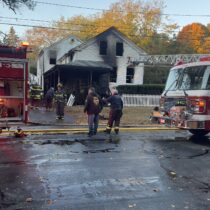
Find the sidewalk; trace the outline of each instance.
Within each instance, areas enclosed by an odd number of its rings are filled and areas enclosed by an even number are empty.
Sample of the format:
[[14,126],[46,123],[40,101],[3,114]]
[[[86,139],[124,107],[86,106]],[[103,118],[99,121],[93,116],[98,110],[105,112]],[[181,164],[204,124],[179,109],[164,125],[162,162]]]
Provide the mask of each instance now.
[[74,124],[75,122],[74,118],[67,114],[65,114],[64,120],[56,120],[56,116],[55,111],[46,111],[45,108],[40,108],[38,109],[30,110],[29,113],[29,123],[39,125],[65,125]]
[[[66,112],[64,120],[56,120],[56,115],[54,111],[46,111],[45,108],[40,108],[38,109],[30,110],[29,115],[29,122],[27,125],[23,124],[18,125],[29,135],[32,134],[32,135],[41,134],[62,134],[83,133],[87,133],[88,131],[88,126],[85,124],[76,124],[75,116],[73,117],[67,113]],[[177,130],[174,128],[169,128],[162,125],[150,124],[145,125],[141,124],[134,124],[132,125],[121,125],[120,131],[123,132],[141,132],[148,131],[146,132],[158,131]],[[6,130],[3,130],[2,134],[10,135],[11,134],[17,129],[17,125],[12,125],[10,129],[10,131]],[[104,124],[100,124],[99,127],[98,131],[102,133],[105,129],[106,125]]]

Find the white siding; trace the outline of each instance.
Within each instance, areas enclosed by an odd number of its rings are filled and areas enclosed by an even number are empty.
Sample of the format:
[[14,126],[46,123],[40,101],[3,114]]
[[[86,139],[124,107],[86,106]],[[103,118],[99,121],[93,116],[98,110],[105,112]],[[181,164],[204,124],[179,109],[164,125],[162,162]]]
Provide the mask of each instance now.
[[[98,61],[102,61],[107,64],[113,67],[117,67],[117,78],[116,83],[112,83],[109,85],[119,85],[126,84],[126,77],[127,69],[129,64],[128,63],[129,57],[138,60],[140,55],[145,53],[133,44],[125,39],[119,34],[115,31],[110,30],[105,32],[89,41],[85,44],[78,47],[74,54],[73,61],[79,60]],[[72,40],[72,36],[67,39],[62,40],[55,44],[50,47],[44,49],[43,53],[39,57],[37,64],[38,75],[40,83],[43,85],[43,79],[41,75],[52,68],[55,65],[50,65],[49,62],[50,57],[49,55],[51,50],[56,51],[56,59],[58,60],[75,47],[81,44],[76,38],[74,43]],[[133,82],[128,84],[143,84],[144,67],[141,63],[139,66],[135,66],[135,72]],[[99,51],[100,47],[100,41],[107,41],[107,55],[100,55]],[[116,45],[117,41],[123,43],[124,53],[123,51],[123,56],[116,56]],[[62,64],[71,62],[68,56],[59,63],[63,63]]]
[[[103,61],[108,64],[114,67],[117,67],[117,81],[114,85],[119,85],[126,84],[126,75],[128,64],[128,58],[131,57],[138,60],[140,55],[140,52],[134,47],[130,45],[116,35],[112,33],[111,34],[107,34],[107,36],[103,36],[101,39],[97,39],[85,47],[75,53],[73,61],[78,60]],[[140,65],[142,66],[136,66],[135,69],[134,82],[131,84],[143,84],[144,68],[144,66]],[[100,41],[101,40],[106,40],[108,45],[107,51],[107,55],[100,55],[99,51],[100,47],[99,45]],[[116,43],[118,42],[123,42],[124,51],[123,56],[116,56]],[[109,84],[113,86],[113,83]]]
[[[43,73],[44,73],[51,69],[54,65],[51,65],[50,62],[50,52],[55,50],[56,58],[57,63],[58,61],[61,57],[67,53],[73,48],[81,44],[81,42],[77,39],[76,38],[71,36],[71,37],[62,40],[58,42],[47,48],[43,49],[43,53],[39,56],[37,63],[37,74],[40,79],[39,80],[40,86],[41,84],[43,88]],[[74,40],[74,41],[72,40],[73,38]]]

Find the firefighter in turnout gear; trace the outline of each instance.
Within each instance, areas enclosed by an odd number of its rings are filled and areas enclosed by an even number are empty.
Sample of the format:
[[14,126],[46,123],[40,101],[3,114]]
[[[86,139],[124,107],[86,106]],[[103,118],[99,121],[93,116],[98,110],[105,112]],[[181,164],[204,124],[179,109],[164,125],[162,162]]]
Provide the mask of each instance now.
[[22,138],[27,136],[24,132],[20,127],[17,127],[17,130],[14,132],[14,136],[17,138]]
[[67,97],[63,89],[61,88],[63,87],[61,83],[58,83],[57,86],[57,90],[54,95],[54,100],[56,104],[56,116],[57,114],[56,118],[57,120],[59,119],[63,120],[64,118],[64,108],[66,103]]
[[114,130],[117,135],[119,132],[119,127],[121,118],[123,113],[122,114],[123,106],[123,102],[121,98],[118,94],[118,91],[116,89],[112,89],[112,95],[106,99],[104,99],[104,102],[109,104],[109,103],[111,104],[110,109],[109,118],[108,123],[106,129],[106,133],[110,134],[110,133],[112,129],[114,123]]
[[43,96],[43,91],[41,87],[42,86],[37,85],[36,83],[34,86],[33,84],[30,91],[30,95],[31,103],[32,107],[36,107],[35,108],[39,107]]

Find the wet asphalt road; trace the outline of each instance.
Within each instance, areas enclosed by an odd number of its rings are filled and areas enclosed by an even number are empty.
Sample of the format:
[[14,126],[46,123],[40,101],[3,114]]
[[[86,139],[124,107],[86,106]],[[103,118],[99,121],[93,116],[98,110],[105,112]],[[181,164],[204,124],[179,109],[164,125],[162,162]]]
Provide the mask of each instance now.
[[93,210],[122,210],[127,209],[150,210],[168,210],[172,209],[183,210],[187,209],[192,210],[196,209],[201,210],[210,209],[210,140],[207,138],[192,138],[186,131],[167,131],[157,132],[152,132],[130,133],[122,133],[117,136],[107,136],[104,134],[99,134],[92,139],[88,138],[83,134],[29,136],[23,140],[19,140],[10,138],[2,138],[0,141],[0,209],[37,209],[78,210],[82,209]]

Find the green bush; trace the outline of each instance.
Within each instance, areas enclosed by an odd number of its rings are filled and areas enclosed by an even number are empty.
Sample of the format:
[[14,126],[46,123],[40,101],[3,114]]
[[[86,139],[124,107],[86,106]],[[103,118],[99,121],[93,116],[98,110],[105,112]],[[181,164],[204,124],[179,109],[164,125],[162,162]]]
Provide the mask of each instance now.
[[121,85],[117,87],[118,90],[120,94],[137,94],[154,95],[159,95],[163,92],[165,85],[157,84],[145,84],[143,85]]

